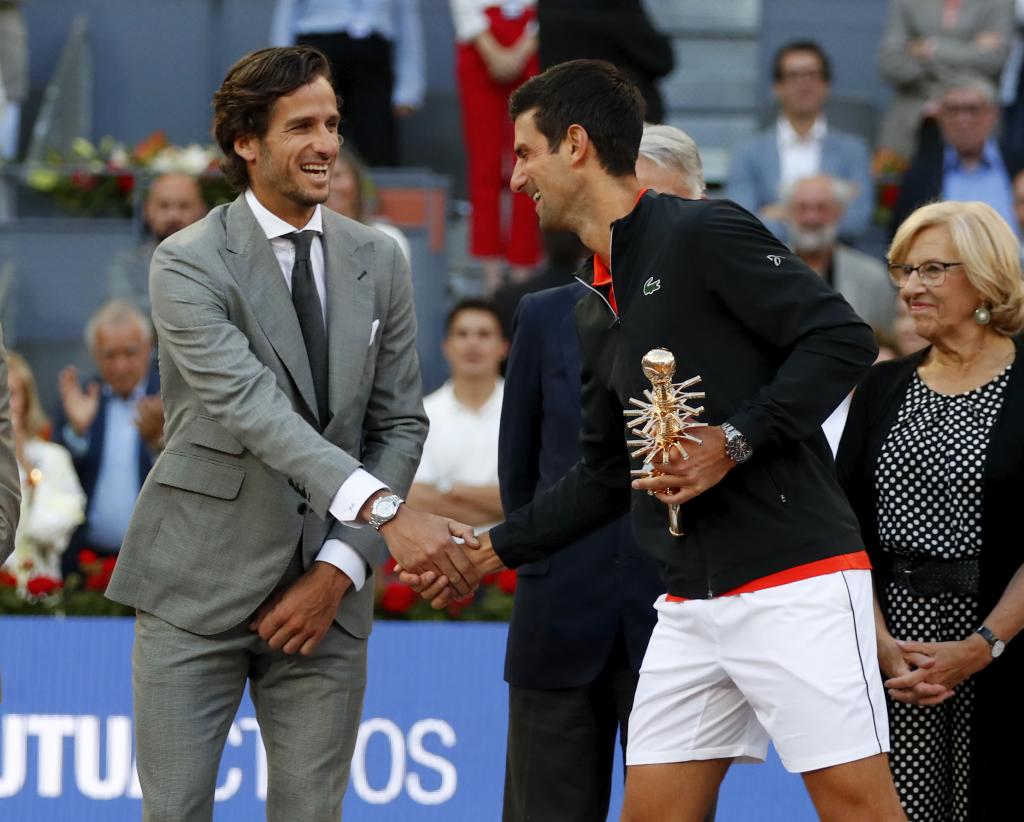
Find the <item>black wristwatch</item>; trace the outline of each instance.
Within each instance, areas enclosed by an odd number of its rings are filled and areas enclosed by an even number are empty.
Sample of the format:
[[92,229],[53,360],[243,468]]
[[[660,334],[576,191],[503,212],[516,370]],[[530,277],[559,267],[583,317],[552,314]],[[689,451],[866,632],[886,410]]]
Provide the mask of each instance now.
[[753,454],[753,450],[746,438],[741,432],[729,423],[727,422],[721,426],[725,439],[725,452],[728,457],[738,464],[749,460]]
[[1002,655],[1005,649],[1005,642],[997,637],[991,630],[984,625],[982,625],[974,632],[978,634],[989,644],[992,658],[995,659]]

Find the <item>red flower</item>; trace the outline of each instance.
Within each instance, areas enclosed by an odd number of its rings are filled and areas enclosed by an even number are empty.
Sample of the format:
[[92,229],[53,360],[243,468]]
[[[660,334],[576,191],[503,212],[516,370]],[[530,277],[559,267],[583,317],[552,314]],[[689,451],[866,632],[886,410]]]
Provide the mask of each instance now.
[[899,184],[882,184],[879,194],[879,201],[882,206],[890,209],[895,208],[897,202],[899,198],[900,188]]
[[417,598],[416,592],[410,586],[395,582],[387,585],[381,598],[381,607],[389,613],[404,614],[413,606]]
[[491,574],[487,574],[482,577],[480,583],[482,587],[488,587],[495,584],[498,578],[498,573],[492,573]]
[[98,558],[97,554],[92,549],[83,549],[79,554],[79,564],[84,565],[96,562]]
[[91,191],[97,184],[97,177],[94,175],[79,171],[75,171],[70,178],[70,182],[73,187],[83,191]]
[[393,574],[397,565],[397,561],[393,557],[389,557],[381,566],[383,573],[389,575]]
[[44,597],[62,588],[63,583],[59,580],[50,577],[38,576],[27,581],[27,589],[30,594],[37,597]]
[[15,588],[17,585],[17,580],[15,576],[5,571],[0,570],[0,587],[6,587]]
[[133,191],[135,183],[135,177],[131,174],[120,174],[116,176],[118,190],[123,194],[127,196]]
[[514,594],[516,588],[517,578],[516,571],[507,569],[497,574],[497,587],[505,593],[510,595]]

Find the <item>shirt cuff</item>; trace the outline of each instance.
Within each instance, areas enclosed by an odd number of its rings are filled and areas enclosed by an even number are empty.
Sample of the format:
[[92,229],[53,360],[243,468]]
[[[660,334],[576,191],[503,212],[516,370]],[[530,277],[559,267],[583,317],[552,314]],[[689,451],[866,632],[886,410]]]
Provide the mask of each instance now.
[[71,426],[70,424],[65,424],[62,429],[62,436],[65,445],[72,454],[77,457],[83,456],[88,450],[90,442],[89,431],[83,436],[78,435]]
[[330,539],[325,541],[320,551],[316,557],[316,561],[321,561],[333,565],[347,575],[351,580],[356,591],[360,590],[366,582],[368,571],[365,561],[351,546],[337,539]]
[[360,510],[368,498],[378,491],[387,488],[386,484],[378,480],[362,468],[357,468],[344,482],[337,492],[330,506],[329,511],[334,518],[346,526],[357,528],[363,525],[357,519]]

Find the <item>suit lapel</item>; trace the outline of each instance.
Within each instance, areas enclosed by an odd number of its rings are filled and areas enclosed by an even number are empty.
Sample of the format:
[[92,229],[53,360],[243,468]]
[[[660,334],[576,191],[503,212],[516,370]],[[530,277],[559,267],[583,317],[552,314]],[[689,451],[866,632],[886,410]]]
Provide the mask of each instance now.
[[251,306],[260,326],[292,378],[313,419],[317,417],[317,407],[313,380],[301,332],[288,288],[270,244],[241,195],[227,208],[226,249],[221,249],[221,255]]
[[363,242],[347,228],[344,220],[323,209],[324,232],[323,237],[327,302],[329,389],[329,407],[334,421],[347,398],[353,396],[359,388],[367,355],[371,348],[371,330],[378,336],[384,332],[382,328],[373,329],[373,321],[381,319],[374,316],[374,282],[370,271],[381,264],[374,257],[375,247],[373,241]]

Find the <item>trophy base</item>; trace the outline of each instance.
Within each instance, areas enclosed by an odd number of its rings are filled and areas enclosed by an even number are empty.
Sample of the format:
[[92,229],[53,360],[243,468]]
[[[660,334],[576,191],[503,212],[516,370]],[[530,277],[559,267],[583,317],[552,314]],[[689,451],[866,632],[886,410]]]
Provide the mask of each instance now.
[[671,504],[668,506],[669,512],[669,531],[672,536],[679,537],[686,536],[681,525],[681,514],[680,510],[681,506],[678,504]]

